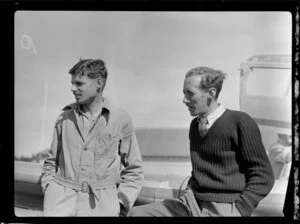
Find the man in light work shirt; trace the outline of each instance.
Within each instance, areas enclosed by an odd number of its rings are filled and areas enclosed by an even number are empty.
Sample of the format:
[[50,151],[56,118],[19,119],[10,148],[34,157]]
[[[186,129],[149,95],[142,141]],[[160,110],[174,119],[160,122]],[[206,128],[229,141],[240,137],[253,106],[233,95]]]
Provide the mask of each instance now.
[[114,216],[125,215],[133,205],[141,189],[143,178],[142,160],[131,118],[127,112],[110,104],[107,98],[102,97],[102,93],[106,83],[107,75],[107,70],[103,61],[99,59],[82,59],[70,69],[72,89],[76,102],[65,107],[63,112],[56,121],[49,157],[44,161],[41,183],[44,194],[44,216]]
[[225,109],[217,100],[223,84],[223,80],[226,75],[224,72],[206,67],[196,67],[187,72],[185,76],[183,87],[184,98],[183,102],[188,108],[190,115],[195,118],[191,121],[189,133],[190,149],[192,168],[192,175],[188,182],[188,187],[185,194],[178,199],[171,199],[146,205],[134,207],[128,214],[128,216],[198,216],[202,217],[213,216],[250,216],[253,211],[257,206],[260,200],[264,198],[270,191],[274,184],[274,177],[272,168],[263,145],[260,132],[258,126],[252,118],[244,112]]

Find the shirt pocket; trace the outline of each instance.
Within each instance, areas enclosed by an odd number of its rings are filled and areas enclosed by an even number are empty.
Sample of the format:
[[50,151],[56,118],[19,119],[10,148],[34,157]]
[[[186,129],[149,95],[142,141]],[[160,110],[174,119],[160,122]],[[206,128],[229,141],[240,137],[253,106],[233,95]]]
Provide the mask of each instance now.
[[117,135],[113,135],[109,133],[104,133],[97,137],[97,141],[95,150],[95,154],[96,158],[114,158],[118,150],[119,142],[119,138]]

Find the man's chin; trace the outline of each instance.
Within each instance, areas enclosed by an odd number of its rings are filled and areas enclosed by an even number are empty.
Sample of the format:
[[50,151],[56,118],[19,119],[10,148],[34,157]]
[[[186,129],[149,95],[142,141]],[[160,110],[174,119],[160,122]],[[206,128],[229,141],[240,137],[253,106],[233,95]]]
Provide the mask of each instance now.
[[81,100],[77,101],[77,104],[82,105],[83,105],[87,106],[91,104],[91,101],[87,100]]
[[76,102],[78,103],[76,104],[83,105],[87,103],[84,101],[77,100]]
[[195,113],[190,111],[190,115],[193,117],[194,117],[198,115],[196,114]]

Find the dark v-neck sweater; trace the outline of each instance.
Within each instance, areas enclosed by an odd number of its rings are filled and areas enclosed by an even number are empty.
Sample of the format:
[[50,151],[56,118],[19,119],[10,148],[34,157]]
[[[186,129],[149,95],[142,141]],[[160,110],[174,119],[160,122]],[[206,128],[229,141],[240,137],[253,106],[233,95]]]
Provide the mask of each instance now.
[[264,198],[270,191],[274,184],[274,175],[263,144],[258,126],[252,118],[244,112],[229,110],[227,109],[215,122],[210,128],[204,138],[201,138],[198,132],[198,123],[196,118],[192,120],[189,133],[192,168],[192,176],[188,184],[192,189],[197,199],[201,200],[228,203],[235,202],[236,206],[243,216],[249,216],[257,206],[260,200]]

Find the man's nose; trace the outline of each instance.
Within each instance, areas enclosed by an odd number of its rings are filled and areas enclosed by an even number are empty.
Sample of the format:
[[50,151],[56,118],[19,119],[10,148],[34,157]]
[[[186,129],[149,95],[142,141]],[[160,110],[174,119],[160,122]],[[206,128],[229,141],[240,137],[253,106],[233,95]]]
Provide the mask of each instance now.
[[71,90],[73,92],[77,90],[76,86],[74,85],[72,85]]
[[184,102],[185,104],[191,102],[185,97],[187,96],[184,96],[183,100],[183,104]]

